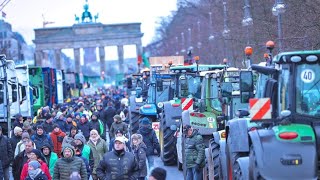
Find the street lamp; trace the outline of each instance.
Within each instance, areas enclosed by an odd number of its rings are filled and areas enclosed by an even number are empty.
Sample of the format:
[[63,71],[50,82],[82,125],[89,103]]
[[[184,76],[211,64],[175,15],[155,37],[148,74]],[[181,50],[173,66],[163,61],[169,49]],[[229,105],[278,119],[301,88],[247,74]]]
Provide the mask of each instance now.
[[181,32],[181,53],[183,54],[186,50],[184,48],[184,42],[185,44],[184,40],[185,42],[184,34],[185,33]]
[[242,21],[242,25],[247,28],[247,34],[246,32],[247,40],[247,44],[250,44],[249,35],[249,26],[253,25],[253,21],[250,10],[250,1],[248,0],[244,0],[244,8],[243,6],[244,12],[244,17]]
[[213,27],[212,18],[212,14],[213,13],[209,12],[209,26],[210,34],[208,38],[210,42],[211,41],[214,40],[215,36],[214,38],[213,31],[213,29],[212,25]]
[[[179,41],[178,37],[176,36],[175,38],[176,42],[176,46],[178,47]],[[179,55],[179,51],[178,48],[177,49],[175,54],[178,55]]]
[[197,32],[198,30],[197,34],[198,32],[198,37],[197,48],[200,49],[202,44],[201,41],[201,33],[200,26],[200,22],[198,19],[197,24]]
[[223,2],[224,12],[224,29],[222,33],[224,38],[225,38],[229,37],[230,31],[230,29],[228,27],[228,20],[227,15],[228,9],[227,11],[226,1]]
[[191,50],[189,51],[193,50],[192,41],[192,33],[191,35],[192,31],[191,33],[191,28],[188,28],[188,46],[189,44],[188,50]]
[[272,9],[272,12],[274,16],[277,16],[278,20],[278,38],[279,52],[283,51],[282,50],[282,37],[283,39],[282,30],[282,14],[286,11],[286,7],[284,1],[282,0],[275,0],[275,3]]

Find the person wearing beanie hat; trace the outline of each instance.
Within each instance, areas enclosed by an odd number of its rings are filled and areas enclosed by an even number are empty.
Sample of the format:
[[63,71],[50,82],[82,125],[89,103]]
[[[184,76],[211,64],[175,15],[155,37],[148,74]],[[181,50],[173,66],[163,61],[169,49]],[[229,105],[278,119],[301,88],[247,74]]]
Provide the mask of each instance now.
[[54,123],[58,125],[60,127],[61,131],[62,131],[66,133],[67,131],[67,127],[68,129],[66,122],[64,114],[62,112],[58,112],[56,116],[55,117]]
[[61,155],[62,147],[63,140],[66,135],[64,132],[62,132],[59,126],[60,125],[54,124],[53,126],[53,130],[50,135],[51,138],[53,143],[53,150],[59,157],[60,159]]
[[100,136],[102,136],[103,138],[104,134],[104,127],[103,123],[99,118],[99,114],[98,112],[94,112],[91,116],[91,121],[89,123],[90,128],[89,128],[90,130],[94,129],[98,131]]
[[114,121],[111,126],[110,131],[110,138],[114,138],[115,136],[115,134],[116,130],[120,130],[124,132],[123,133],[126,137],[128,130],[128,125],[126,123],[122,122],[122,120],[120,116],[119,115],[115,115],[114,117]]
[[51,177],[53,177],[54,171],[54,167],[56,163],[56,162],[58,159],[58,155],[54,152],[52,152],[52,149],[51,149],[49,144],[45,144],[41,147],[41,151],[46,160],[46,161],[48,165]]
[[83,134],[86,140],[89,140],[90,132],[90,126],[86,115],[84,114],[82,114],[80,120],[79,124],[78,122],[77,125],[78,129],[81,130],[81,131]]
[[17,145],[21,140],[22,138],[22,132],[23,134],[22,130],[23,132],[22,128],[21,128],[17,126],[13,129],[15,130],[13,131],[14,133],[10,139],[9,138],[11,146],[14,151]]
[[[31,139],[30,138],[30,137],[28,132],[23,132],[21,136],[21,138],[20,142],[17,143],[14,154],[14,157],[18,156],[17,155],[25,150],[25,142]],[[33,148],[36,148],[35,144],[33,144]]]
[[78,148],[82,153],[82,157],[83,157],[89,161],[89,166],[93,168],[94,167],[94,163],[93,154],[90,147],[88,146],[86,142],[87,142],[84,136],[80,133],[79,133],[77,134],[76,134],[74,138],[75,147],[76,151]]
[[72,114],[68,114],[66,117],[66,133],[70,132],[70,131],[73,126],[77,127],[77,125],[76,121],[73,120],[73,118]]
[[160,156],[160,147],[158,139],[154,130],[151,125],[151,121],[146,117],[144,117],[144,118],[140,120],[140,126],[137,132],[137,133],[142,135],[143,139],[143,141],[147,147],[146,153],[147,155],[148,164],[148,168],[149,170],[153,169],[154,163],[154,150],[158,151],[156,155]]
[[151,172],[148,180],[166,180],[166,174],[167,176],[166,170],[160,167],[155,167],[157,168],[154,168]]
[[39,125],[38,124],[37,129],[35,134],[31,136],[31,140],[35,143],[36,147],[36,148],[40,150],[41,148],[44,144],[49,144],[52,148],[53,146],[52,140],[50,136],[50,135],[47,134],[44,130],[43,126]]
[[63,146],[66,144],[71,144],[74,140],[75,135],[78,134],[78,128],[76,126],[72,126],[67,136],[64,137],[62,145]]
[[16,114],[15,117],[15,121],[13,123],[13,128],[17,126],[21,128],[23,127],[23,118],[21,114]]
[[[34,149],[28,154],[27,153],[28,158],[29,158],[27,162],[24,164],[21,172],[20,179],[23,180],[28,176],[28,170],[30,165],[29,163],[33,161],[37,161],[32,163],[31,164],[36,166],[36,169],[39,168],[43,171],[46,176],[48,180],[50,180],[52,179],[49,171],[48,166],[45,162],[46,162],[45,159],[42,154],[40,150]],[[38,162],[39,164],[35,163]]]
[[54,172],[53,179],[61,179],[65,180],[70,179],[71,174],[74,172],[79,172],[81,179],[82,180],[88,180],[88,176],[85,163],[84,162],[82,159],[76,156],[73,155],[75,155],[75,151],[73,147],[71,145],[67,144],[63,146],[62,154],[62,158],[58,159],[54,167]]
[[139,169],[137,173],[138,175],[138,180],[145,180],[145,178],[147,175],[147,170],[146,159],[147,161],[146,150],[147,148],[143,141],[143,138],[141,134],[133,134],[131,137],[132,147],[132,151],[138,164]]
[[37,161],[30,161],[28,164],[28,175],[25,180],[48,180],[48,178],[40,168],[40,163]]
[[53,119],[52,115],[48,114],[44,117],[45,121],[40,125],[42,125],[44,130],[46,131],[44,132],[51,133],[53,129]]

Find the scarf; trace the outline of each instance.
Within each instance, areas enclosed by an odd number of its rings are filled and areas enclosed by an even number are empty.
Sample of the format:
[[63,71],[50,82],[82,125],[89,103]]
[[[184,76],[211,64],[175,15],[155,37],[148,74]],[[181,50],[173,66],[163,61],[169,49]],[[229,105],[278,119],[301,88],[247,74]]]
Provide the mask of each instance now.
[[31,179],[35,179],[37,175],[41,173],[42,170],[39,168],[34,170],[30,170],[28,171],[28,175],[29,175]]
[[94,143],[95,146],[100,138],[99,134],[98,136],[97,134],[96,138],[94,138],[90,136],[89,139],[90,140]]

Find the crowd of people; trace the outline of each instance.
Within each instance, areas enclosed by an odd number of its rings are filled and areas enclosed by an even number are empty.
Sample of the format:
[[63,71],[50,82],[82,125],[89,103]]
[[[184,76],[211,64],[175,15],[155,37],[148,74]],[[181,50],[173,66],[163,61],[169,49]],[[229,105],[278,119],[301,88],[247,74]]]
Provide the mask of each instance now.
[[[153,168],[153,155],[160,155],[160,148],[158,140],[154,131],[151,126],[151,121],[147,118],[142,118],[139,130],[136,134],[130,134],[129,127],[128,97],[114,92],[91,96],[80,97],[73,100],[69,99],[63,104],[54,105],[51,107],[46,106],[38,110],[37,116],[24,118],[19,114],[15,116],[16,120],[13,124],[11,137],[9,138],[3,135],[0,126],[0,152],[2,153],[0,157],[0,179],[8,180],[11,176],[16,180],[57,180],[78,179],[85,180],[89,179],[114,180],[128,179],[141,180],[148,178],[152,180],[164,180],[166,177],[166,171],[161,168]],[[12,176],[9,170],[10,166],[12,167]]]

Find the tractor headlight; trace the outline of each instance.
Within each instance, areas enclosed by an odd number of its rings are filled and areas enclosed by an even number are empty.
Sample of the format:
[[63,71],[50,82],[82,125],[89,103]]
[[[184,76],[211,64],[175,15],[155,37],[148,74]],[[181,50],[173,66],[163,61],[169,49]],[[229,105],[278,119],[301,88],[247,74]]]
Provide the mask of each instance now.
[[163,108],[164,104],[161,102],[160,102],[157,104],[158,108]]

